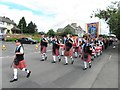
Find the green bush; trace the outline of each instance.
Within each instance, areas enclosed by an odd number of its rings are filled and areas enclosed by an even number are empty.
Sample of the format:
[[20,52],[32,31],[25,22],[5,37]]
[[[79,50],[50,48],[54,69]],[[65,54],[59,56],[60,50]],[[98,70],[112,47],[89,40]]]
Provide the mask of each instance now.
[[33,39],[38,41],[39,42],[40,42],[40,38],[38,37],[34,37]]
[[17,38],[7,38],[6,41],[9,42],[15,42],[15,40],[19,39]]

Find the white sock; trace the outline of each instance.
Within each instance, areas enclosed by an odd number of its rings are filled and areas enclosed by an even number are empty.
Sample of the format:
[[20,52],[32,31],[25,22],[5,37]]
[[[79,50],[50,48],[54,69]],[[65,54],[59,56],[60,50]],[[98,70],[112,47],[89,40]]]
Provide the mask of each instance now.
[[65,55],[65,62],[68,63],[67,57]]
[[25,68],[23,68],[22,71],[26,71],[24,72],[29,73],[29,70]]
[[72,56],[70,57],[73,62],[73,57]]
[[62,51],[62,55],[64,55],[64,51]]
[[47,57],[47,54],[45,53],[43,53],[44,57]]
[[75,57],[77,57],[77,52],[75,52]]
[[43,60],[44,59],[45,59],[43,54],[41,54]]
[[17,69],[15,68],[13,69],[14,73],[14,79],[17,79]]
[[58,55],[58,59],[61,59],[60,55],[59,57]]
[[89,65],[91,65],[91,61],[90,60]]
[[56,56],[53,56],[53,61],[56,61]]
[[87,62],[84,61],[84,67],[87,68]]

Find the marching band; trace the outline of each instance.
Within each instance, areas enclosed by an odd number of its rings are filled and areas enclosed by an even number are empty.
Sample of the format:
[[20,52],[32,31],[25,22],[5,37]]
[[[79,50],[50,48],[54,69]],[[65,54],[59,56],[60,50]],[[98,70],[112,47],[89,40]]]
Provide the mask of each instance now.
[[[54,35],[51,39],[52,47],[52,53],[53,59],[52,63],[60,62],[62,60],[61,57],[62,56],[64,56],[64,65],[74,64],[74,58],[78,58],[78,60],[82,60],[83,62],[83,70],[87,70],[87,69],[92,67],[92,61],[94,61],[94,58],[99,57],[103,52],[109,45],[113,45],[113,48],[115,48],[115,41],[114,39],[98,37],[99,38],[91,38],[87,36],[80,37],[76,36],[75,37],[69,34],[68,34],[63,38],[59,38],[58,40],[58,37]],[[16,41],[16,45],[17,47],[15,52],[16,56],[13,62],[14,62],[13,66],[14,66],[13,72],[14,70],[14,76],[12,80],[9,82],[13,82],[18,80],[17,73],[17,68],[21,69],[21,70],[26,72],[27,74],[27,79],[30,76],[31,72],[30,70],[26,69],[25,61],[24,58],[24,54],[23,50],[24,50],[20,42],[18,41]],[[41,39],[39,44],[40,48],[41,55],[42,59],[39,61],[43,61],[47,60],[47,54],[46,54],[48,43],[49,42],[45,36],[45,35],[43,32],[41,35]],[[59,59],[56,59],[57,58]]]

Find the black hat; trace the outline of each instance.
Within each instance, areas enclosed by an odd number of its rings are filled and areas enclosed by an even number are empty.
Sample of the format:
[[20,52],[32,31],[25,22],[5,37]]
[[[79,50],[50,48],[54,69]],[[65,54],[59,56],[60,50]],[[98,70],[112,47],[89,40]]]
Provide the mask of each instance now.
[[43,35],[46,33],[42,32],[39,34]]
[[21,43],[20,40],[15,40],[16,43],[19,42]]

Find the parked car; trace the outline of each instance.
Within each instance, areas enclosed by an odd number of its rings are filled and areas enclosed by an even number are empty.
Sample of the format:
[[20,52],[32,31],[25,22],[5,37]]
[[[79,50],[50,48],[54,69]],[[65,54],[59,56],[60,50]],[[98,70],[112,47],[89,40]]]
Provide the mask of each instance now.
[[4,36],[5,35],[0,35],[0,41],[3,41],[5,39]]
[[17,39],[23,44],[37,44],[38,43],[37,40],[33,40],[32,38],[28,37],[24,38]]

